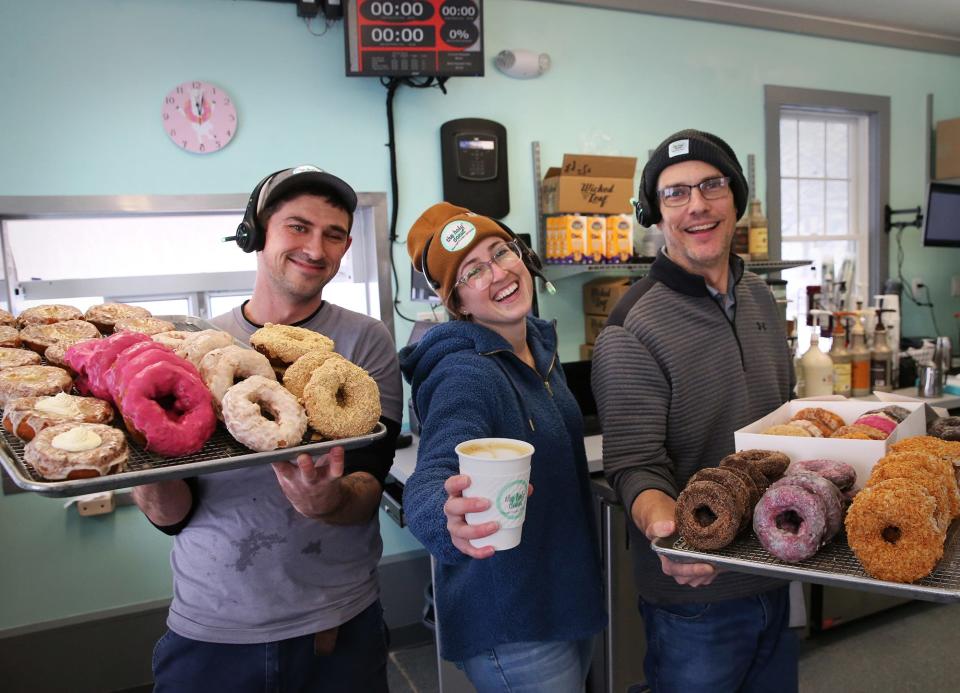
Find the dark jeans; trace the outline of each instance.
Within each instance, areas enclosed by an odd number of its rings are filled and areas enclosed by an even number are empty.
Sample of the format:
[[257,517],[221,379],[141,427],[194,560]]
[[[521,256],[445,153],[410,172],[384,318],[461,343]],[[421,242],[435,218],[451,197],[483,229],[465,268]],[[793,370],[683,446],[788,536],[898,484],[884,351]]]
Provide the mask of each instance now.
[[387,693],[386,667],[389,638],[379,600],[339,628],[335,647],[330,655],[315,655],[315,638],[313,634],[280,641],[247,645],[210,643],[185,638],[169,631],[158,641],[153,654],[153,669],[156,693],[209,693],[213,691],[286,693],[301,691],[328,693]]
[[704,693],[763,692],[790,693],[798,690],[798,643],[795,634],[789,630],[789,602],[788,587],[750,597],[709,603],[658,605],[640,602],[648,642],[644,668],[648,684],[655,693],[683,692],[688,693]]

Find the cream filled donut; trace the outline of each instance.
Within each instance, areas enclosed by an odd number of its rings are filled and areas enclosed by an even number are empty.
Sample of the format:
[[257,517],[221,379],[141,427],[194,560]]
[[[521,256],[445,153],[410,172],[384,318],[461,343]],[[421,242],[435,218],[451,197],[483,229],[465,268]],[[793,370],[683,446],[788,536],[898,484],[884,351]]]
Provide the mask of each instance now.
[[59,393],[53,396],[27,397],[15,399],[8,403],[3,412],[2,424],[5,429],[25,441],[33,439],[38,432],[51,426],[67,422],[107,424],[114,418],[114,411],[109,403],[95,398]]
[[[307,418],[297,398],[276,381],[260,375],[253,375],[226,390],[221,403],[224,423],[232,436],[247,447],[260,452],[299,445],[307,428]],[[271,419],[264,417],[263,411],[268,413]]]
[[46,479],[53,480],[88,478],[102,476],[123,470],[129,457],[128,447],[121,431],[104,424],[67,422],[48,427],[41,431],[24,447],[24,460]]

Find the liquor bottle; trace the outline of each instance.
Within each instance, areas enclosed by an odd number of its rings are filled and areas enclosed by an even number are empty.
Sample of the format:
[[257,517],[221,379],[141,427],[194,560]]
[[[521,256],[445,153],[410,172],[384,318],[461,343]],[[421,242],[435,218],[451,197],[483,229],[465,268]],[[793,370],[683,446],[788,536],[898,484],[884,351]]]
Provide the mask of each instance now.
[[880,299],[879,306],[876,310],[877,321],[874,330],[872,347],[870,357],[870,371],[871,387],[873,391],[892,392],[892,352],[888,344],[886,328],[883,323],[883,313],[891,309],[882,308],[883,300]]
[[837,312],[835,316],[835,324],[833,332],[833,342],[829,354],[833,362],[834,380],[834,386],[833,393],[846,397],[850,397],[852,392],[852,357],[845,344],[846,336],[843,321],[848,314],[844,312]]
[[749,220],[746,213],[736,223],[732,246],[732,252],[740,257],[748,262],[751,258],[749,250]]
[[870,394],[870,368],[871,356],[865,342],[865,332],[859,315],[855,315],[854,323],[850,333],[850,344],[849,351],[851,358],[851,381],[852,393],[854,397],[866,396]]
[[761,209],[761,203],[759,199],[755,198],[750,201],[748,217],[748,250],[751,260],[767,260],[769,256],[768,233],[768,227],[767,220]]

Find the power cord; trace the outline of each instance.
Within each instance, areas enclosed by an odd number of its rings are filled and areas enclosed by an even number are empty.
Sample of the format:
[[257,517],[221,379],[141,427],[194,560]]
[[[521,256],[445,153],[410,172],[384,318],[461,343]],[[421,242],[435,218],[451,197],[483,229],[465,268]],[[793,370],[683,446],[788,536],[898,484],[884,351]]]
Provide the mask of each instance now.
[[912,287],[907,283],[902,273],[902,267],[904,259],[904,253],[902,245],[902,234],[905,226],[899,226],[895,235],[897,247],[897,275],[904,293],[916,306],[929,308],[931,318],[936,335],[942,334],[939,329],[934,310],[934,305],[931,299],[930,294],[929,286],[925,284],[921,285],[925,292],[926,296],[926,302],[918,301],[914,295]]

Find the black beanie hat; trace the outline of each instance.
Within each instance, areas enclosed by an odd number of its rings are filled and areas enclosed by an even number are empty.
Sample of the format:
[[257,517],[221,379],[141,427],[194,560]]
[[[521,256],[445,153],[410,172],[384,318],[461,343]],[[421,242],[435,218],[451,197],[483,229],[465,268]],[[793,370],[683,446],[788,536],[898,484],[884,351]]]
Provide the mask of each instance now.
[[725,141],[713,134],[693,129],[684,129],[666,138],[656,149],[642,171],[637,206],[637,218],[641,224],[648,227],[662,220],[656,188],[660,173],[669,166],[688,160],[704,161],[714,166],[731,179],[730,184],[733,193],[738,220],[746,210],[748,191],[747,182],[735,153]]

